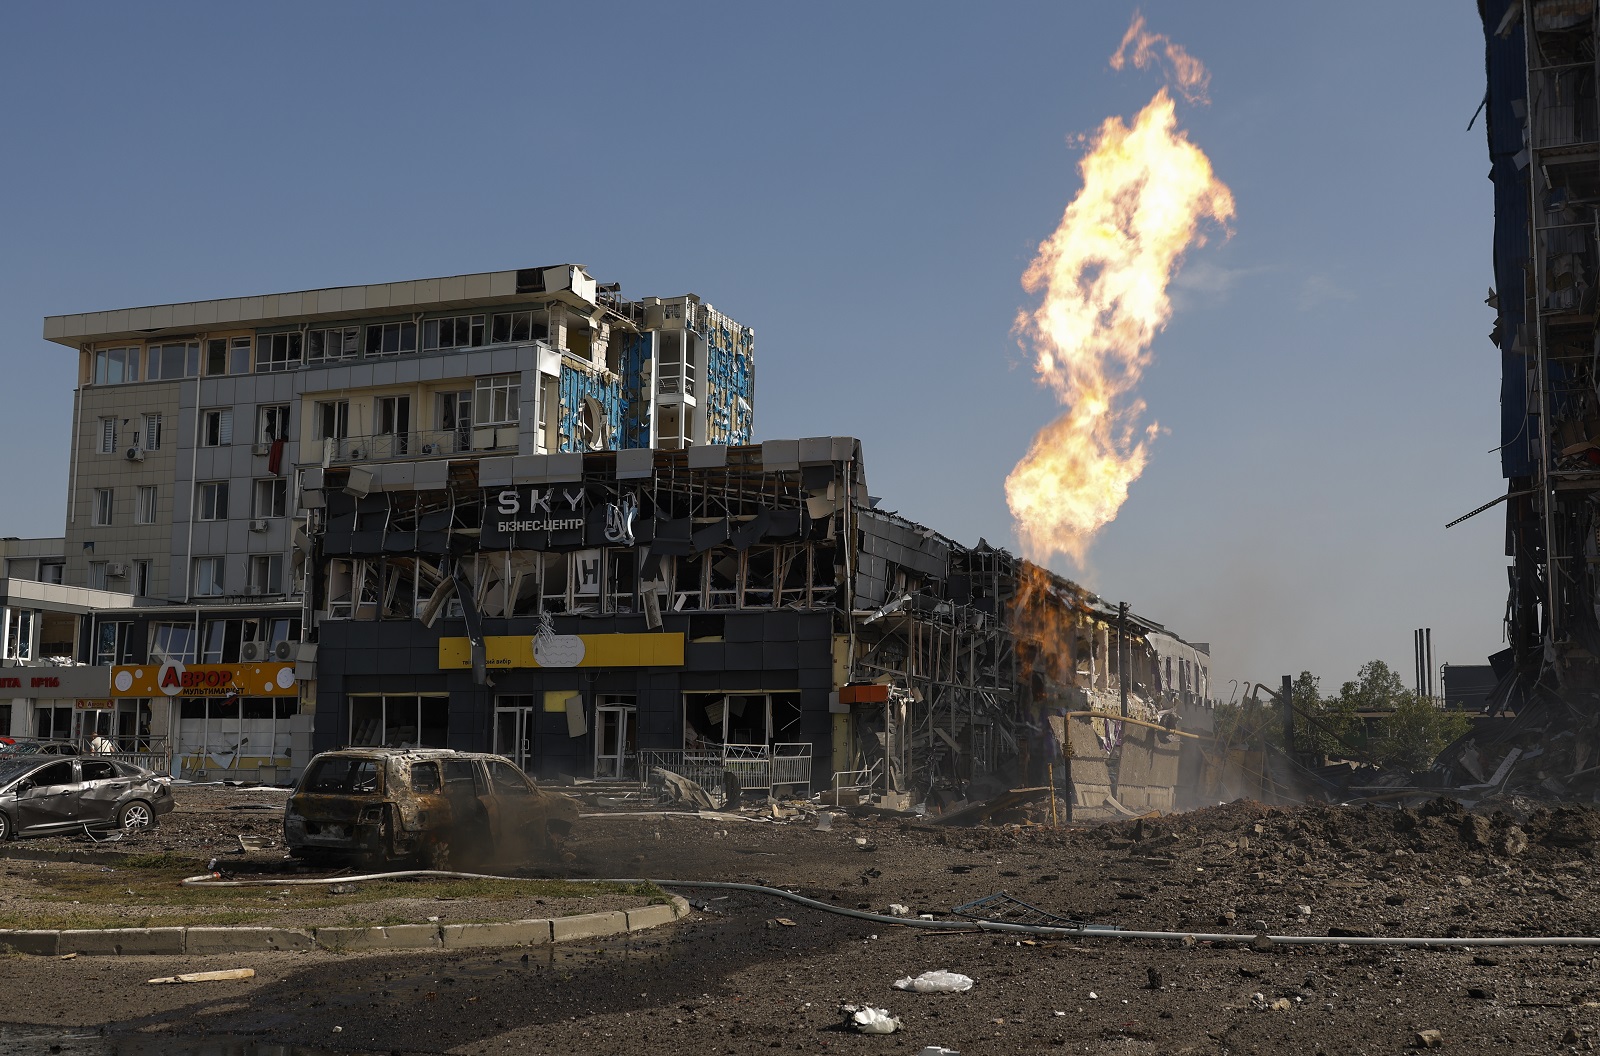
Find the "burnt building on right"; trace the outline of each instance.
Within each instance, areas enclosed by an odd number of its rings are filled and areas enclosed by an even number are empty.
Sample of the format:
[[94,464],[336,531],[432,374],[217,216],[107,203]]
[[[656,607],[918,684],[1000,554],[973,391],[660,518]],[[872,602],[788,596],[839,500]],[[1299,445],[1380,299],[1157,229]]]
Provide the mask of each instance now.
[[[1590,716],[1600,714],[1600,347],[1597,233],[1600,229],[1600,102],[1597,98],[1597,4],[1592,0],[1486,0],[1480,4],[1486,40],[1486,122],[1495,210],[1493,253],[1495,284],[1488,301],[1497,314],[1491,338],[1502,358],[1500,459],[1507,492],[1484,509],[1505,502],[1505,556],[1510,558],[1505,650],[1491,658],[1501,681],[1487,702],[1490,712],[1515,711],[1534,721],[1549,706]],[[1595,746],[1574,745],[1579,756],[1591,757]]]

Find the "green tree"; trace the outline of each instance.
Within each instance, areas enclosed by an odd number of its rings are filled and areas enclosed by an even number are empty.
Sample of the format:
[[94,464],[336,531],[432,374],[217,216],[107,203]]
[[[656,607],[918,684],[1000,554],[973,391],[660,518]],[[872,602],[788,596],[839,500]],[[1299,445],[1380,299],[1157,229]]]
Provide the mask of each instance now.
[[1462,712],[1445,710],[1435,705],[1433,701],[1403,690],[1393,701],[1393,711],[1380,721],[1377,733],[1372,740],[1372,752],[1376,762],[1383,766],[1416,771],[1428,769],[1443,748],[1472,728],[1472,720]]
[[1340,698],[1351,711],[1383,711],[1392,710],[1398,700],[1408,692],[1400,676],[1380,660],[1372,660],[1363,665],[1358,672],[1356,680],[1344,683],[1340,690]]

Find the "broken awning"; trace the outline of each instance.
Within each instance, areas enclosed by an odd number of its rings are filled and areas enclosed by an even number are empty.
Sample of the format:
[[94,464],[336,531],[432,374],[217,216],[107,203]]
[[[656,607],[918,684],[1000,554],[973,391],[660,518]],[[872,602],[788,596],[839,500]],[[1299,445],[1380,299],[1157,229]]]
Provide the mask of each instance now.
[[[521,668],[680,667],[684,664],[684,635],[680,633],[641,633],[637,634],[599,634],[554,636],[559,640],[579,639],[582,649],[566,648],[559,651],[559,662],[540,663],[535,656],[535,636],[487,636],[483,639],[487,667],[493,669]],[[444,670],[471,669],[471,641],[465,637],[445,637],[439,641],[439,669]]]

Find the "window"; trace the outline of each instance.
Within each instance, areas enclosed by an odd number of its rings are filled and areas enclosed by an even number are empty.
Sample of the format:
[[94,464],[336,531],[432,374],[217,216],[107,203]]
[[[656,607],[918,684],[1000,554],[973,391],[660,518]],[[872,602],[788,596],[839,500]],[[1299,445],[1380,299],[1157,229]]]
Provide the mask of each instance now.
[[148,347],[147,376],[149,380],[169,380],[198,375],[200,346],[197,342],[152,345]]
[[[73,765],[71,761],[65,761],[47,767],[32,774],[31,779],[36,788],[67,786],[75,784]],[[39,709],[41,711],[52,710],[57,713],[57,721],[48,724],[51,728],[48,734],[37,735],[55,738],[70,738],[70,720],[73,709],[63,708]],[[61,711],[65,712],[67,720],[64,724],[59,721]]]
[[476,382],[473,418],[474,424],[482,426],[518,423],[520,419],[520,374],[506,374],[478,378]]
[[149,656],[151,663],[177,662],[186,664],[195,662],[196,626],[191,622],[178,623],[156,623],[151,626]]
[[134,624],[130,622],[113,621],[100,623],[96,629],[96,642],[93,664],[101,666],[133,662],[131,651],[131,641]]
[[353,358],[359,353],[359,327],[312,329],[307,334],[307,362],[314,364]]
[[345,400],[318,402],[315,406],[316,410],[315,425],[315,439],[343,439],[348,436],[349,422],[349,402]]
[[257,443],[269,444],[278,439],[287,439],[289,434],[290,405],[285,405],[260,406],[258,413]]
[[532,311],[522,311],[496,314],[491,317],[491,343],[525,342],[533,339],[535,335]]
[[93,519],[92,524],[96,526],[107,526],[112,524],[112,520],[114,504],[114,488],[94,489]]
[[502,761],[490,760],[488,766],[494,791],[499,794],[527,796],[532,794],[533,790],[524,774],[513,765]]
[[199,520],[213,521],[228,519],[228,481],[216,481],[214,482],[203,482],[198,485],[197,515]]
[[114,454],[118,452],[117,441],[117,419],[113,417],[100,417],[99,422],[99,453]]
[[152,576],[153,561],[147,559],[140,559],[132,562],[133,587],[133,593],[137,596],[145,597],[150,596],[153,581]]
[[224,594],[224,558],[219,556],[196,558],[194,564],[194,594],[198,596],[216,596]]
[[[350,710],[350,745],[384,745],[392,747],[445,747],[449,699],[447,695],[349,695],[347,699]],[[451,777],[447,762],[446,779]]]
[[106,561],[89,561],[87,568],[87,582],[89,589],[102,590],[108,589],[108,573]]
[[365,351],[368,356],[391,355],[416,351],[417,331],[416,324],[411,322],[390,323],[369,325],[366,329]]
[[26,660],[33,659],[33,638],[35,613],[31,610],[5,609],[5,624],[4,659]]
[[163,415],[159,413],[145,413],[143,417],[143,431],[135,441],[147,450],[159,450],[161,446],[162,435]]
[[230,374],[248,374],[250,370],[251,356],[251,338],[244,336],[212,339],[207,342],[205,372],[206,376],[220,376]]
[[252,517],[257,518],[269,518],[284,517],[286,509],[287,481],[282,478],[259,479],[254,482],[254,498]]
[[430,350],[480,346],[484,344],[484,316],[478,315],[428,320],[423,325],[423,349]]
[[438,763],[417,763],[412,765],[410,772],[411,788],[414,793],[423,794],[441,794],[443,790],[440,771]]
[[297,332],[290,332],[258,336],[256,352],[256,372],[275,372],[296,369],[300,366],[302,358],[302,335]]
[[95,353],[94,376],[94,384],[117,384],[138,381],[141,348],[136,347],[127,347],[100,350]]
[[134,523],[139,524],[156,524],[157,510],[157,486],[138,486],[136,490],[136,505]]
[[302,785],[304,791],[311,794],[328,794],[335,795],[378,792],[379,788],[379,766],[375,760],[351,758],[347,756],[332,756],[316,762]]
[[283,594],[282,576],[283,562],[282,554],[256,555],[250,557],[249,580],[250,593],[271,594]]
[[225,408],[202,411],[201,445],[206,447],[227,446],[232,444],[233,414],[232,409]]
[[42,560],[40,566],[39,581],[49,583],[60,584],[64,582],[64,561],[46,561]]
[[558,449],[560,409],[559,379],[553,375],[541,374],[537,413],[538,421],[537,428],[544,450],[554,452]]

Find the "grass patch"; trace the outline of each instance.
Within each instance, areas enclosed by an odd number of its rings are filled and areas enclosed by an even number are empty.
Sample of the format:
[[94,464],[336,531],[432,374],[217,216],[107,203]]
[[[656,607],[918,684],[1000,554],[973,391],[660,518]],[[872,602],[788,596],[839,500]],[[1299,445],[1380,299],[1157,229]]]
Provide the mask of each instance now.
[[[37,911],[0,911],[0,927],[45,929],[164,926],[177,924],[222,925],[257,922],[293,912],[327,910],[350,926],[417,923],[417,913],[396,913],[395,907],[371,904],[403,899],[496,903],[515,901],[576,900],[608,895],[631,896],[655,904],[670,901],[662,889],[650,884],[583,883],[564,880],[393,880],[362,882],[347,894],[331,895],[326,884],[284,886],[277,884],[237,888],[184,886],[179,881],[198,872],[194,860],[178,854],[150,854],[117,869],[53,869],[32,877],[25,894]],[[107,913],[105,906],[125,907],[119,915]],[[40,901],[60,908],[53,911],[36,906]],[[561,915],[587,911],[562,907]]]

